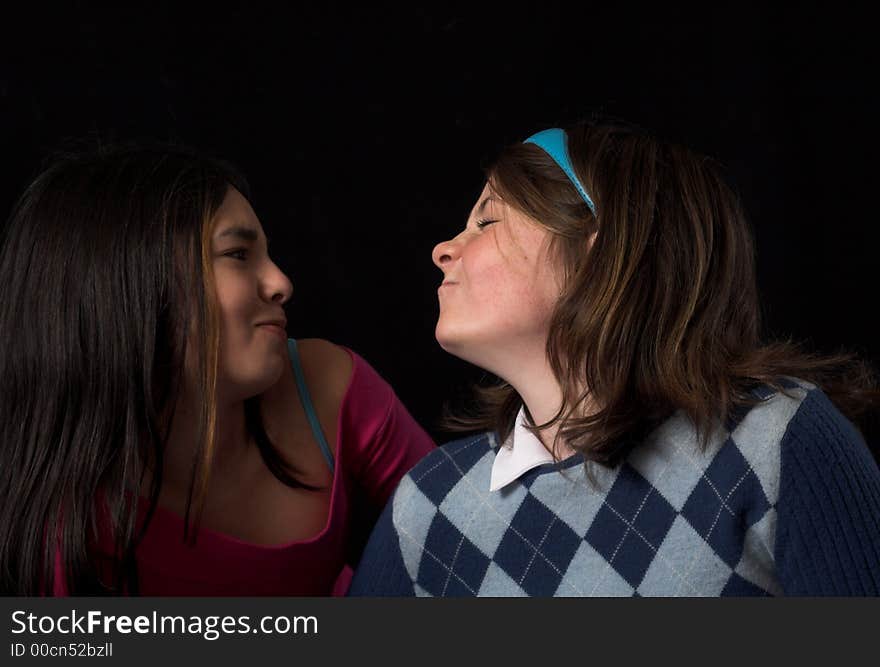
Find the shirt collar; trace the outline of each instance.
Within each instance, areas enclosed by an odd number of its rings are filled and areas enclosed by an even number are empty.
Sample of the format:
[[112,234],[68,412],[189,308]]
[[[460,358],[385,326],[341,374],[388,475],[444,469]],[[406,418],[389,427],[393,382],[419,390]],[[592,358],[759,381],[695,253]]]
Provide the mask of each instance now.
[[525,409],[521,407],[516,417],[514,429],[505,441],[498,449],[493,463],[490,480],[490,492],[501,489],[531,469],[554,461],[553,457],[538,438],[526,428]]

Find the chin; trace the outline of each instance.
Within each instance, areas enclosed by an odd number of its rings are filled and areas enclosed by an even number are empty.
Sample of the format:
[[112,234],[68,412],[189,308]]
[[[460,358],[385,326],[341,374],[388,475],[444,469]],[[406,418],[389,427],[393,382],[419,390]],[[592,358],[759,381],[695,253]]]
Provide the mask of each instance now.
[[253,382],[238,384],[233,398],[236,400],[245,400],[257,397],[267,392],[277,382],[277,378],[273,381],[257,382]]
[[281,379],[283,372],[283,366],[280,362],[276,364],[267,364],[259,370],[251,369],[247,372],[228,374],[222,380],[227,389],[226,394],[230,400],[244,400],[258,396],[264,393],[277,383]]
[[435,329],[435,339],[442,349],[452,354],[455,354],[454,349],[457,347],[456,342],[456,337],[449,332],[438,321],[438,323]]
[[277,383],[281,379],[284,368],[283,364],[287,362],[287,357],[285,355],[283,362],[276,364],[271,368],[267,369],[266,373],[261,376],[259,382],[262,388],[256,393],[262,393]]
[[447,331],[442,331],[439,326],[435,332],[435,338],[440,347],[446,352],[461,359],[470,363],[474,363],[473,346],[468,344],[467,339],[460,335],[454,335]]
[[460,359],[477,367],[499,376],[498,367],[499,348],[502,344],[502,340],[498,338],[481,338],[475,335],[464,335],[460,332],[453,333],[442,329],[438,326],[435,332],[435,338],[442,349],[446,352]]

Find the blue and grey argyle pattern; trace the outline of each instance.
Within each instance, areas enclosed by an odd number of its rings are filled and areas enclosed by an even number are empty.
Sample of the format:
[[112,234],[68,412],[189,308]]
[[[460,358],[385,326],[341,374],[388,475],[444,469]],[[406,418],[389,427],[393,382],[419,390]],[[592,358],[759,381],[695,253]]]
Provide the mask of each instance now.
[[802,382],[781,395],[767,391],[762,402],[719,427],[702,449],[692,423],[679,413],[660,426],[622,464],[611,470],[594,464],[588,470],[580,457],[534,469],[499,491],[489,492],[490,474],[498,444],[491,433],[453,442],[428,455],[403,479],[374,534],[353,587],[354,594],[441,596],[664,596],[775,595],[782,592],[774,560],[781,467],[781,440],[812,387]]

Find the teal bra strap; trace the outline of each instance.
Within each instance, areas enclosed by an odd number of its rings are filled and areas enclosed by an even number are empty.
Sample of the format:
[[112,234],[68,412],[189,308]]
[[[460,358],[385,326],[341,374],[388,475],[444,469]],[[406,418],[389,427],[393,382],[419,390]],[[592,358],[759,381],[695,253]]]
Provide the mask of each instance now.
[[296,342],[293,338],[288,338],[288,349],[301,401],[315,438],[327,462],[331,472],[335,469],[334,457],[329,447],[316,414],[303,374]]

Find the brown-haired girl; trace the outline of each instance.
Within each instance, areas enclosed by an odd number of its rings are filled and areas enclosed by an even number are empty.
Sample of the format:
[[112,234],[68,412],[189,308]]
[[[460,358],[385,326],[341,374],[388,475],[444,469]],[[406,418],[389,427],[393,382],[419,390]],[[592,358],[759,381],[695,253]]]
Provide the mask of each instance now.
[[880,473],[856,424],[877,407],[878,391],[871,368],[854,357],[808,355],[792,343],[762,341],[752,239],[741,205],[712,160],[619,124],[589,124],[546,130],[508,148],[488,171],[487,183],[462,232],[435,247],[432,258],[443,274],[436,336],[443,349],[498,376],[500,384],[480,390],[475,411],[456,420],[462,428],[485,433],[452,442],[429,455],[404,478],[377,525],[350,592],[359,595],[505,596],[720,595],[875,595],[880,593]]

